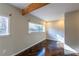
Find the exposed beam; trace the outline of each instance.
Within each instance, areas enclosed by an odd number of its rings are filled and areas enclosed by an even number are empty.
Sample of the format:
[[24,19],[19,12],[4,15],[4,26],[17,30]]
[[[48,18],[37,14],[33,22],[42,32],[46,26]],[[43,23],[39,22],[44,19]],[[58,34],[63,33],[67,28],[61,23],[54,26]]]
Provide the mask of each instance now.
[[34,3],[30,4],[27,8],[26,6],[22,11],[22,15],[25,15],[31,12],[44,6],[48,4],[49,3]]

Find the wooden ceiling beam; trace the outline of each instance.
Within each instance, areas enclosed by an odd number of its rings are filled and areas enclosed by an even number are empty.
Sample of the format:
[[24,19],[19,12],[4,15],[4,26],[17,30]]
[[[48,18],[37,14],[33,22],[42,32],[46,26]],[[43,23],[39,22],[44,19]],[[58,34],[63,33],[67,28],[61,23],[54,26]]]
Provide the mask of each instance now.
[[35,10],[40,8],[48,4],[49,3],[34,3],[30,4],[27,8],[26,6],[23,10],[22,8],[22,15],[24,15],[28,14],[33,11],[35,11]]

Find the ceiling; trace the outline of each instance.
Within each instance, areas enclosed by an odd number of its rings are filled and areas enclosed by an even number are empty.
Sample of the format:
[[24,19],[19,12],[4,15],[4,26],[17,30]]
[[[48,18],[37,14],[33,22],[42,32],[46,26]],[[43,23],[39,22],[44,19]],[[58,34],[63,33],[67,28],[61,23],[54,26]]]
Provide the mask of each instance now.
[[[79,3],[53,3],[49,4],[43,7],[36,10],[30,13],[33,15],[47,21],[53,21],[58,19],[62,17],[63,17],[66,12],[71,12],[72,11],[79,10]],[[28,6],[30,4],[28,3],[14,3],[10,4],[18,8],[23,9],[23,8]]]
[[26,7],[32,3],[9,3],[15,7],[20,8],[18,9],[22,9]]

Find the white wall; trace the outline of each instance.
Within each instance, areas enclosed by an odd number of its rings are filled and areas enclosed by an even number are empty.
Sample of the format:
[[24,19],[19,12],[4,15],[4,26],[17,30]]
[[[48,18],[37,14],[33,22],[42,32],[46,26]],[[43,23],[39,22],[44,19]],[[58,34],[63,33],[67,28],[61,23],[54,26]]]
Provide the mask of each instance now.
[[75,50],[79,53],[79,11],[73,11],[75,12],[66,13],[65,18],[65,43]]
[[20,14],[20,10],[15,8],[16,7],[11,6],[7,4],[0,4],[0,16],[9,16],[9,14],[11,14],[13,15],[9,17],[10,19],[10,35],[0,37],[0,55],[5,55],[3,56],[8,55],[13,55],[26,48],[27,48],[40,41],[45,40],[45,33],[33,33],[29,34],[28,31],[28,20],[31,20],[31,22],[39,23],[42,24],[44,22],[40,20],[42,19],[40,19],[32,15],[29,15],[23,16]]
[[48,30],[47,39],[54,40],[58,41],[57,40],[56,37],[57,39],[57,35],[62,36],[60,37],[64,37],[64,17],[61,18],[55,21],[48,22]]

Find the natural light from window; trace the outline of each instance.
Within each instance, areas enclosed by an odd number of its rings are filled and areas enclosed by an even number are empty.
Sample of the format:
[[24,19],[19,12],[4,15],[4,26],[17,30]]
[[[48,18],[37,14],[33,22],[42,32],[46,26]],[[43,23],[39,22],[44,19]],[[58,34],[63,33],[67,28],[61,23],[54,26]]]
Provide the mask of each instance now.
[[9,21],[9,18],[8,17],[0,16],[0,36],[9,35],[9,23],[8,25]]
[[34,23],[29,22],[29,33],[36,32],[45,32],[45,27],[43,25]]

